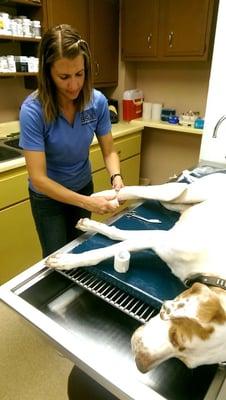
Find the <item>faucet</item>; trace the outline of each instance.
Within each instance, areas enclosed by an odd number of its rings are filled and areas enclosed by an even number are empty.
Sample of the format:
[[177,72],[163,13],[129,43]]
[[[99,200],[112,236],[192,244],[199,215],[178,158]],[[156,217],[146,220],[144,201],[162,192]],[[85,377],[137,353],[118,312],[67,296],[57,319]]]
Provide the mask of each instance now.
[[223,115],[218,121],[215,126],[213,133],[212,138],[217,138],[217,133],[218,129],[222,122],[226,119],[226,115]]

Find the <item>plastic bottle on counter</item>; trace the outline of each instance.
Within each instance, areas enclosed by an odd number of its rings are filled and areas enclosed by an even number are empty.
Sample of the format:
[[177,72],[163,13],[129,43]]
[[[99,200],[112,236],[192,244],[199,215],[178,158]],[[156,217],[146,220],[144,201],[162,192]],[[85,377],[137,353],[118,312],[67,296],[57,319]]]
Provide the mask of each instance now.
[[123,120],[128,121],[132,121],[130,120],[138,118],[142,117],[143,92],[141,90],[137,89],[132,89],[134,90],[128,90],[124,92],[123,97]]
[[203,129],[204,127],[204,119],[203,119],[199,117],[195,120],[194,124],[194,128],[199,129]]

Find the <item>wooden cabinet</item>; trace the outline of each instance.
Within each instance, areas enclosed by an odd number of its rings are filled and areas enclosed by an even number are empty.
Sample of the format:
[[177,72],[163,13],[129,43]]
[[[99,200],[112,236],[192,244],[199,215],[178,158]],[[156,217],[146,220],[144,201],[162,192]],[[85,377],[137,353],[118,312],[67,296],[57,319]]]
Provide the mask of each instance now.
[[159,0],[140,0],[139,2],[135,0],[122,0],[122,7],[121,31],[122,37],[122,55],[124,59],[143,58],[157,57],[158,28],[159,10]]
[[48,27],[55,26],[61,24],[68,24],[74,27],[82,36],[85,40],[89,40],[89,0],[64,0],[63,2],[60,0],[45,0],[45,5],[46,23]]
[[180,57],[203,58],[207,58],[208,52],[211,29],[211,25],[213,13],[214,0],[190,0],[189,3],[179,0],[161,0],[160,12],[160,21],[161,25],[160,34],[160,56],[165,57]]
[[61,0],[45,0],[45,7],[48,27],[64,23],[69,24],[76,28],[85,40],[89,43],[92,56],[93,66],[93,80],[96,87],[110,86],[117,85],[118,79],[118,48],[119,36],[118,27],[119,13],[118,0],[65,0],[63,4]]
[[29,199],[9,207],[6,209],[0,211],[1,241],[0,247],[1,249],[1,258],[0,281],[1,284],[10,279],[30,266],[42,258],[41,255],[41,251],[34,225],[33,219],[31,213]]
[[0,284],[5,282],[42,258],[41,251],[30,208],[30,203],[28,199],[27,182],[27,173],[24,167],[11,171],[0,174],[0,191],[1,195],[0,208],[0,218],[1,236],[0,251],[1,257],[0,280]]
[[97,87],[106,86],[112,86],[117,85],[118,79],[118,62],[119,40],[119,14],[118,1],[112,0],[89,0],[90,12],[90,37],[89,41],[93,60],[93,75],[94,83]]
[[207,60],[211,44],[211,35],[215,28],[215,17],[218,0],[192,0],[188,2],[184,0],[141,0],[137,2],[134,0],[122,0],[122,57],[126,60],[134,60],[138,59],[145,60],[156,60],[160,61],[173,60]]

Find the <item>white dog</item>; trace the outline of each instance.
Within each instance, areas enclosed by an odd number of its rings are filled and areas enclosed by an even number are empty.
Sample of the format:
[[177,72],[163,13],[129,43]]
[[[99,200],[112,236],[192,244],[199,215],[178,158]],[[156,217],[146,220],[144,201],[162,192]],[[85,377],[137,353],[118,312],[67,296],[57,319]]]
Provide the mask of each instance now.
[[[176,182],[153,186],[134,186],[122,188],[118,194],[118,201],[139,198],[160,200],[167,207],[181,212],[180,218],[170,230],[153,230],[139,231],[139,242],[137,238],[137,231],[125,231],[88,219],[80,220],[77,227],[85,232],[98,232],[112,239],[122,241],[111,246],[86,252],[79,254],[57,253],[49,257],[46,262],[47,266],[58,269],[68,269],[91,265],[95,265],[101,261],[113,256],[121,250],[138,251],[146,248],[150,248],[167,263],[172,272],[184,282],[188,278],[198,275],[197,280],[203,283],[194,283],[192,287],[173,300],[164,303],[158,315],[136,330],[132,337],[132,346],[137,366],[141,372],[146,372],[163,361],[175,356],[183,361],[187,366],[192,368],[204,364],[218,363],[226,360],[226,285],[226,240],[224,235],[226,224],[226,173],[215,173],[203,177],[190,184]],[[112,196],[112,191],[106,191],[95,195]]]

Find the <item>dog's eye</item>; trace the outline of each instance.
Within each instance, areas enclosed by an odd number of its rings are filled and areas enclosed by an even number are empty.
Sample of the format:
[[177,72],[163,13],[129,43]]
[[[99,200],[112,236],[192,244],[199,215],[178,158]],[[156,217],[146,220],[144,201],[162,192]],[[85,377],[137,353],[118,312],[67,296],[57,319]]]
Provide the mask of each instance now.
[[178,302],[177,308],[179,309],[184,307],[185,305],[185,303],[184,302],[180,302],[179,304]]

